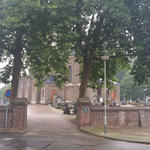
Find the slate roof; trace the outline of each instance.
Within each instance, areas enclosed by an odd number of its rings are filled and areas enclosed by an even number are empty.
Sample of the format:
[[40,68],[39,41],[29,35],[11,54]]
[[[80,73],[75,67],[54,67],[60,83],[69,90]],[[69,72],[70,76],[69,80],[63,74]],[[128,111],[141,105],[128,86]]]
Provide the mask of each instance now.
[[52,74],[50,74],[50,78],[44,81],[46,82],[43,83],[48,84],[55,84],[55,76]]

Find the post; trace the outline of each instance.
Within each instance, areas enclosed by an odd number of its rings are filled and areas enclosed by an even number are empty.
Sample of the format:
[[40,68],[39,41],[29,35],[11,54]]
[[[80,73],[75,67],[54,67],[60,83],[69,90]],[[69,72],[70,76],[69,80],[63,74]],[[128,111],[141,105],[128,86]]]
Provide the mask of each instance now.
[[6,98],[5,102],[6,100],[6,107],[5,120],[5,128],[9,127],[8,126],[8,100]]
[[79,129],[81,127],[90,126],[91,124],[91,103],[89,98],[87,97],[83,98],[79,98],[78,100],[78,104],[76,105],[78,105],[77,109],[78,107],[77,114],[78,125]]
[[13,115],[11,116],[13,116],[12,120],[13,128],[19,130],[26,130],[27,128],[27,99],[25,98],[15,98],[17,99],[13,100],[12,106],[13,110],[12,111]]
[[107,70],[106,66],[106,62],[109,58],[109,56],[103,56],[101,57],[104,61],[104,134],[108,133],[107,132],[107,111],[106,108],[107,110],[106,96],[106,68]]
[[107,106],[106,101],[106,60],[104,60],[104,99],[105,103],[104,108],[105,106],[104,110],[105,109],[104,124],[104,133],[106,134],[107,123],[107,119],[106,108],[107,107],[106,104]]

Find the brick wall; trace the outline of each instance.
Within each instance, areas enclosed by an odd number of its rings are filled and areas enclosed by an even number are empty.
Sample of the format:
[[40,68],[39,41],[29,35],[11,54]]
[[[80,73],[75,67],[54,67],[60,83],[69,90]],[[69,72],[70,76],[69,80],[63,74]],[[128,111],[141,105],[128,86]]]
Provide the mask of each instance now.
[[[150,126],[150,108],[145,107],[141,108],[121,108],[117,107],[119,108],[107,108],[107,125],[111,127],[112,126],[142,126],[140,127],[146,126]],[[104,109],[102,108],[91,108],[91,125],[96,125],[103,126],[104,124]]]
[[[148,107],[136,107],[132,108],[120,107],[109,107],[111,108],[107,108],[107,126],[111,127],[116,126],[132,126],[143,127],[150,126],[150,108]],[[78,105],[78,120],[79,126],[104,126],[104,108],[96,107],[93,108],[89,102],[80,102]],[[87,111],[83,111],[84,108],[88,108],[88,110]]]
[[7,125],[8,123],[7,127],[5,126],[6,116],[6,107],[4,106],[0,106],[0,126],[1,130],[3,128],[12,129],[25,130],[27,127],[27,100],[22,98],[17,98],[17,99],[13,101],[13,102],[8,108],[8,120]]
[[[1,106],[0,109],[0,128],[5,128],[6,112],[6,107]],[[8,111],[8,126],[6,127],[11,128],[12,128],[12,109],[9,108]]]
[[[91,125],[97,126],[101,125],[99,126],[103,126],[104,122],[104,109],[94,108],[92,108],[91,111]],[[113,126],[115,126],[119,124],[119,111],[117,110],[112,110],[114,111],[108,110],[107,111],[107,124]]]

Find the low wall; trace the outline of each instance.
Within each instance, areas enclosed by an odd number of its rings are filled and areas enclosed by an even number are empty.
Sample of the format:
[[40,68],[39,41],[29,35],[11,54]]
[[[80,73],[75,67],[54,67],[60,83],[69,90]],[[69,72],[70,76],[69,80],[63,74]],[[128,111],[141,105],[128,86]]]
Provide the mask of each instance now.
[[8,114],[7,127],[6,124],[6,107],[4,106],[0,106],[0,126],[1,130],[3,128],[10,129],[25,130],[27,127],[27,100],[22,98],[17,98],[19,99],[14,100],[12,104],[8,107]]
[[[5,128],[6,114],[6,107],[2,106],[0,106],[0,128]],[[12,126],[12,116],[13,118],[12,111],[12,110],[9,106],[8,111],[8,119],[7,128],[12,128],[13,124]]]
[[[107,126],[111,127],[114,126],[135,126],[139,127],[150,126],[150,107],[132,107],[128,108],[124,107],[111,107],[107,108]],[[81,126],[104,126],[104,108],[99,107],[91,107],[90,103],[81,103],[79,104],[78,105],[78,125]]]
[[[120,107],[116,108],[107,108],[107,125],[110,126],[142,126],[140,127],[146,126],[150,126],[150,108],[146,107],[132,108],[123,108]],[[103,126],[104,124],[104,109],[102,108],[91,108],[91,125],[98,126]]]

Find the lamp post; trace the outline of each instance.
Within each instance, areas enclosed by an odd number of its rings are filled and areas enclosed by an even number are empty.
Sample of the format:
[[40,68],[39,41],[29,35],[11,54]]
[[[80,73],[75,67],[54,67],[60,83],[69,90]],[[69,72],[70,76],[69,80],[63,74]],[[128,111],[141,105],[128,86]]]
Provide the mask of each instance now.
[[106,134],[107,123],[107,119],[106,108],[107,107],[106,100],[106,61],[109,60],[109,56],[102,56],[101,59],[104,60],[104,134]]

